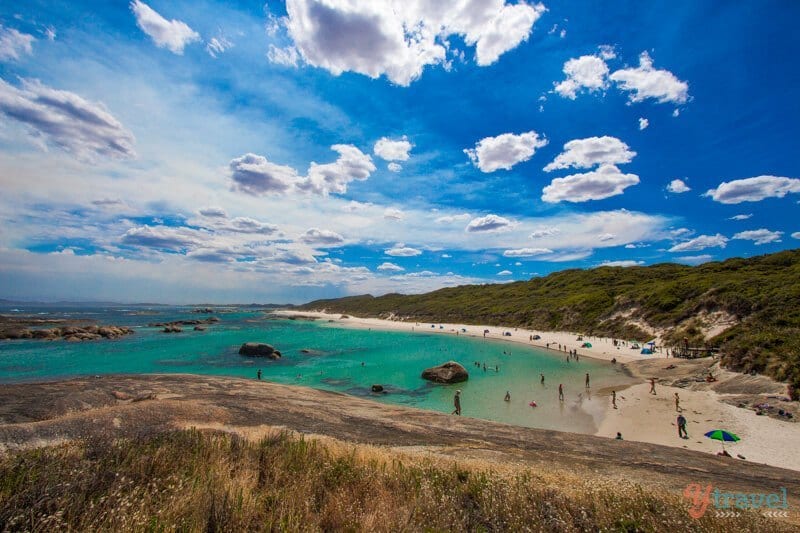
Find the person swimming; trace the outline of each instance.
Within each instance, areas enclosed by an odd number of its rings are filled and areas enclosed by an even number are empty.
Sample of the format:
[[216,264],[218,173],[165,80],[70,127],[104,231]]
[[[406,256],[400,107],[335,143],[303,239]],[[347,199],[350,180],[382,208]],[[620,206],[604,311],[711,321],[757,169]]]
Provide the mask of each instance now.
[[504,401],[509,402],[511,398],[510,391],[507,391],[504,398]]

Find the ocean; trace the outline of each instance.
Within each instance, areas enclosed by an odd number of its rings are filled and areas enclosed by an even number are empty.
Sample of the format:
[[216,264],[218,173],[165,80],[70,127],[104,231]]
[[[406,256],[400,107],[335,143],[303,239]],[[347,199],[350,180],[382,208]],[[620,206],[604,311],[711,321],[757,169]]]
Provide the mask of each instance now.
[[[631,382],[618,365],[583,357],[578,361],[566,362],[565,354],[483,338],[475,328],[476,337],[444,335],[424,324],[415,333],[344,328],[324,321],[278,319],[258,310],[231,309],[215,313],[221,322],[208,325],[206,331],[193,331],[192,326],[184,326],[182,333],[163,333],[160,327],[148,327],[149,323],[206,318],[210,315],[191,313],[192,307],[133,306],[91,307],[39,307],[19,305],[0,307],[0,314],[88,320],[93,323],[133,327],[136,333],[119,339],[69,343],[64,341],[20,340],[0,341],[0,383],[54,380],[86,375],[121,374],[182,373],[230,376],[255,379],[259,368],[265,381],[337,391],[377,401],[451,413],[455,389],[462,389],[462,415],[531,427],[593,434],[609,400],[607,396],[591,392]],[[451,360],[461,363],[470,373],[469,381],[453,385],[432,384],[419,377],[424,369]],[[268,342],[284,355],[278,361],[240,356],[237,351],[243,342]],[[558,383],[564,384],[565,402],[558,401]],[[387,393],[372,393],[371,385],[381,384]],[[592,389],[584,389],[585,374],[590,373]],[[545,374],[545,385],[540,384],[540,373]],[[508,390],[512,400],[503,401]]]

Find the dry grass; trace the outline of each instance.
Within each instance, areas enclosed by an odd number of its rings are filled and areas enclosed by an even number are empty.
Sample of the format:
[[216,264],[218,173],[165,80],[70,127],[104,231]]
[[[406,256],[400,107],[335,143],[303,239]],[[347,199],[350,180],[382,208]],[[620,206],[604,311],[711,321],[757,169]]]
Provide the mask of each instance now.
[[688,517],[685,504],[675,496],[648,492],[633,484],[596,480],[584,481],[567,473],[533,471],[527,468],[414,457],[375,447],[352,445],[326,439],[309,439],[278,432],[252,443],[236,435],[185,430],[139,440],[96,440],[19,452],[0,459],[0,531],[263,531],[717,531],[781,531],[789,528],[754,514],[735,518],[714,518],[710,514],[698,521]]

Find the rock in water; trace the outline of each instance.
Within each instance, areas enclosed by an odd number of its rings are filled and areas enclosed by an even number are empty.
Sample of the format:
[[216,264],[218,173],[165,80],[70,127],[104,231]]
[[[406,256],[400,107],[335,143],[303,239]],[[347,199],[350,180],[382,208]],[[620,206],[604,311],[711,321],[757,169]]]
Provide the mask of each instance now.
[[239,350],[239,354],[242,355],[252,357],[266,357],[272,359],[277,359],[281,357],[280,352],[275,350],[273,346],[263,343],[257,343],[249,342],[243,344]]
[[461,365],[454,361],[450,361],[441,365],[427,369],[422,373],[421,378],[440,383],[456,383],[468,380],[469,375],[466,369]]
[[377,393],[382,392],[384,391],[384,387],[382,385],[378,384],[373,384],[371,387],[372,392],[376,392]]

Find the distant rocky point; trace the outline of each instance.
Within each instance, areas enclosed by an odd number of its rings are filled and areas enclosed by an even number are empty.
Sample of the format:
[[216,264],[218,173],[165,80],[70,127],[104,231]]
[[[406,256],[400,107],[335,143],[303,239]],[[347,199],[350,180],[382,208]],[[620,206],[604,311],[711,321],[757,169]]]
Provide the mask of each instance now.
[[58,340],[62,339],[68,342],[78,342],[90,340],[107,339],[113,339],[135,333],[131,328],[116,326],[107,326],[90,325],[81,327],[73,326],[69,326],[54,328],[42,328],[38,329],[24,328],[18,328],[0,329],[0,339],[25,339]]

